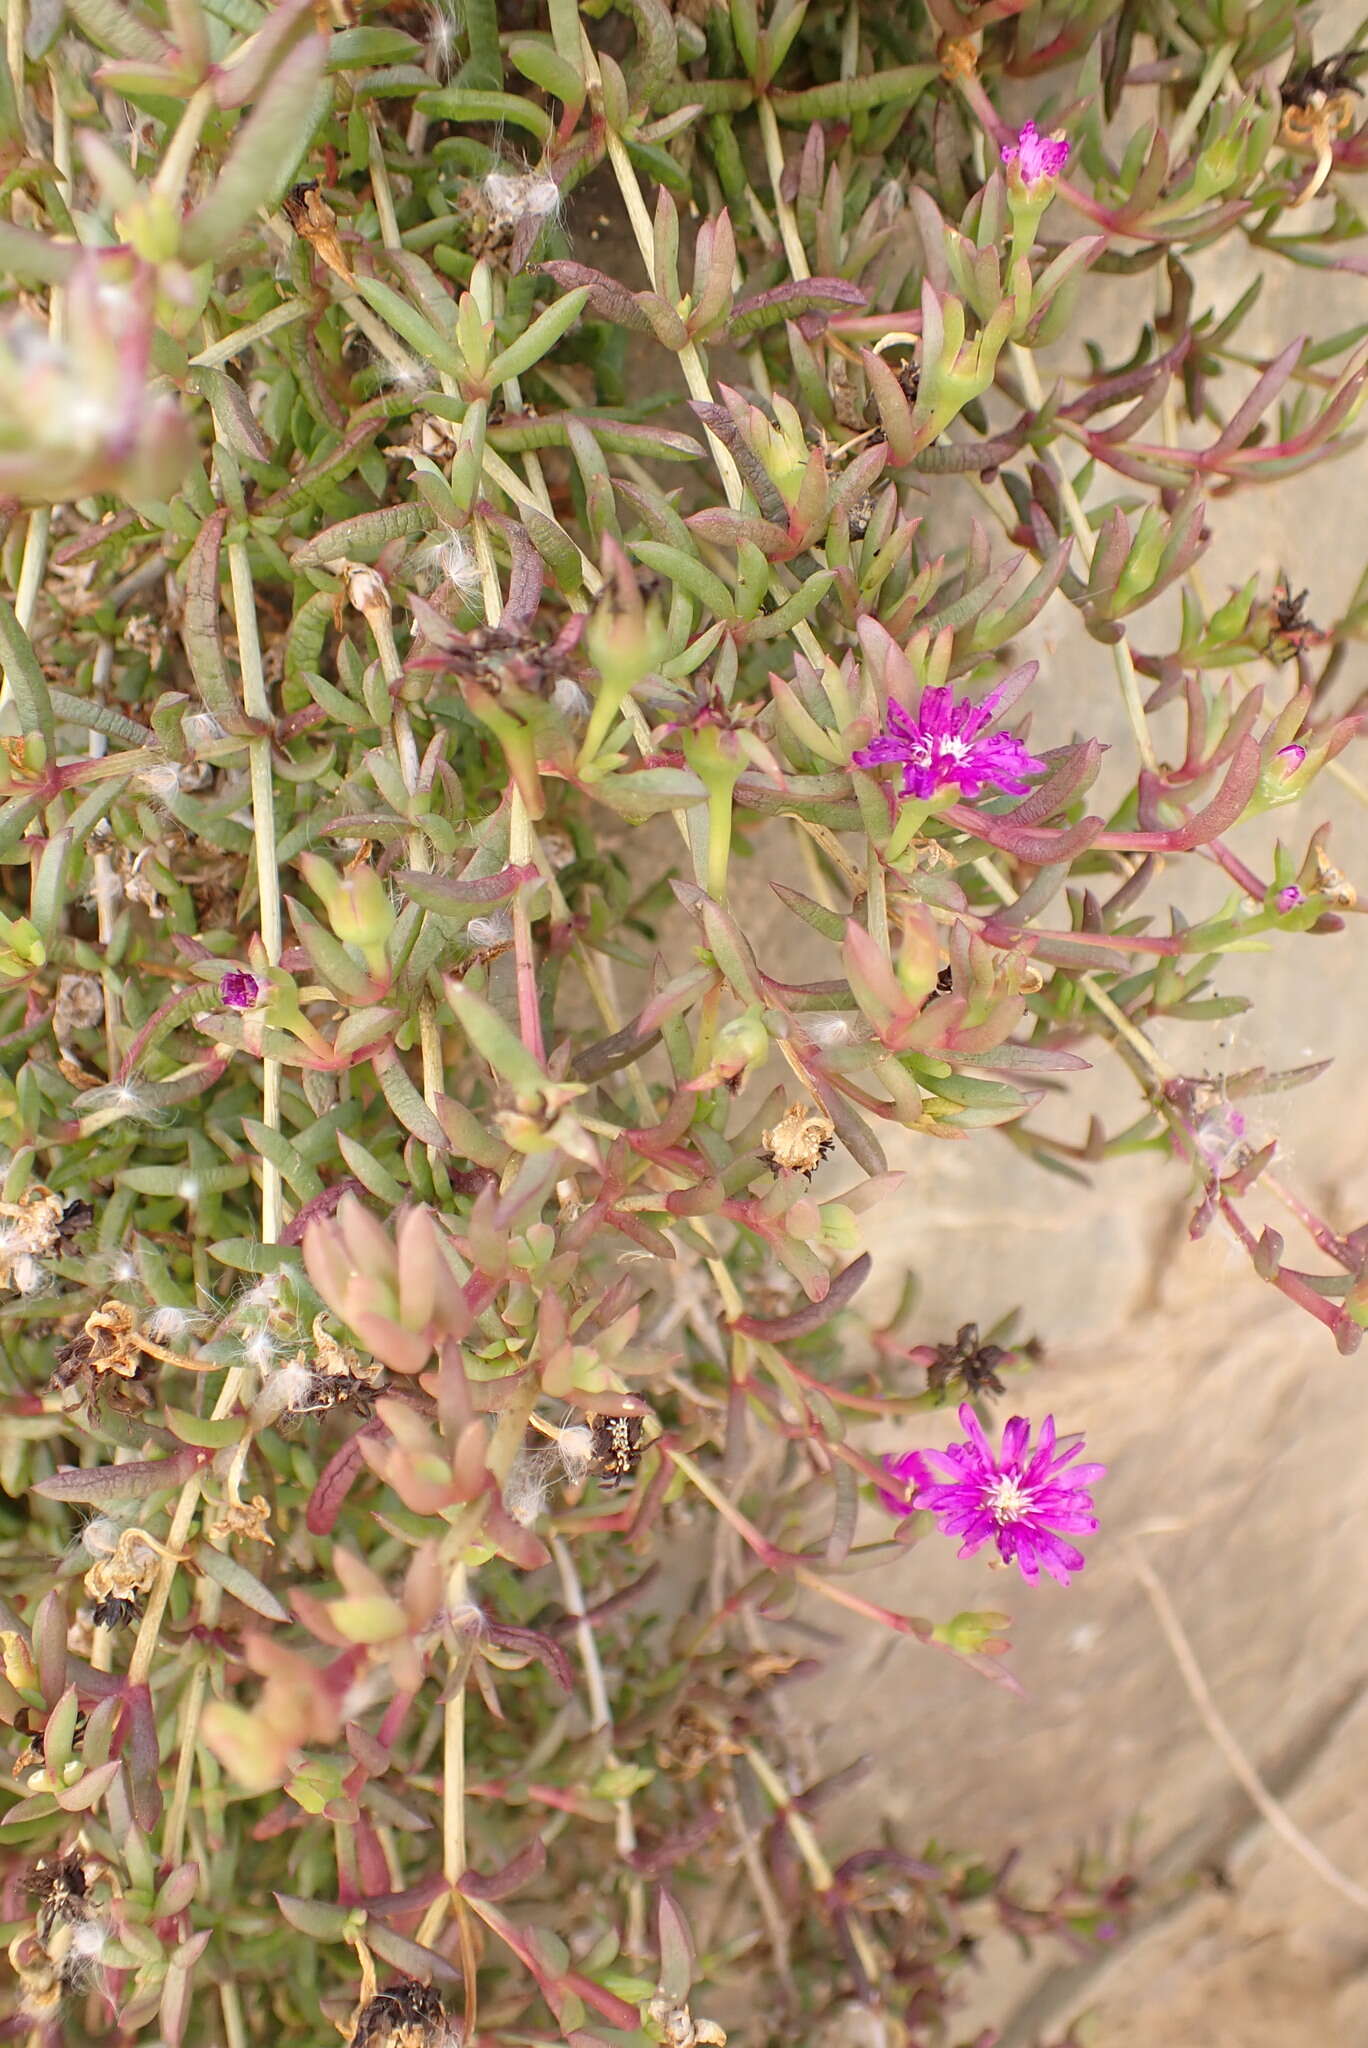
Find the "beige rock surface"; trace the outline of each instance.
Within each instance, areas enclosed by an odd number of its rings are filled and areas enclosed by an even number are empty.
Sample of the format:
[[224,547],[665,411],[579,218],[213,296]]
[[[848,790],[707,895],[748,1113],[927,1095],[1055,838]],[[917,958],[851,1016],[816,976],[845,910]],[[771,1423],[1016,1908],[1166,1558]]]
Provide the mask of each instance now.
[[[1020,1406],[1089,1433],[1090,1454],[1109,1463],[1088,1570],[1067,1592],[1002,1576],[935,1537],[860,1588],[891,1605],[943,1617],[973,1606],[1009,1608],[1022,1701],[979,1683],[949,1662],[852,1629],[847,1653],[802,1695],[824,1770],[869,1752],[876,1765],[834,1824],[842,1846],[872,1840],[889,1812],[913,1832],[1000,1850],[1024,1842],[1059,1868],[1079,1844],[1120,1846],[1131,1821],[1154,1886],[1135,1933],[1098,1969],[1023,1968],[1005,1942],[987,1943],[955,2039],[1004,2027],[1003,2048],[1059,2041],[1069,2018],[1087,2012],[1078,2039],[1109,2048],[1349,2048],[1368,2041],[1368,1913],[1342,1898],[1257,1819],[1197,1714],[1130,1561],[1136,1542],[1168,1589],[1220,1713],[1257,1767],[1278,1782],[1300,1827],[1358,1884],[1368,1889],[1368,1709],[1346,1712],[1368,1670],[1368,1354],[1344,1361],[1321,1329],[1258,1281],[1237,1247],[1218,1232],[1189,1243],[1190,1186],[1180,1165],[1134,1158],[1103,1167],[1088,1191],[1044,1175],[998,1139],[958,1146],[908,1142],[895,1159],[910,1175],[897,1209],[874,1224],[877,1294],[891,1304],[909,1262],[922,1284],[916,1335],[931,1342],[1016,1306],[1048,1345],[1048,1366],[1023,1386]],[[1361,921],[1340,936],[1232,959],[1216,985],[1254,997],[1253,1011],[1222,1028],[1167,1026],[1160,1049],[1180,1071],[1211,1074],[1334,1058],[1320,1083],[1252,1105],[1251,1125],[1279,1141],[1278,1169],[1343,1230],[1368,1217],[1368,1099],[1361,1077],[1368,953]],[[1363,456],[1354,450],[1337,465],[1215,507],[1218,544],[1200,571],[1216,601],[1254,570],[1311,586],[1313,614],[1334,615],[1359,575]],[[1041,621],[1032,649],[1044,662],[1035,731],[1065,738],[1059,719],[1093,729],[1099,703],[1119,753],[1129,752],[1106,651],[1077,633],[1062,606]],[[1246,346],[1277,347],[1302,328],[1328,335],[1364,317],[1363,281],[1274,272]],[[1368,886],[1366,812],[1345,786],[1323,777],[1306,808],[1237,832],[1238,850],[1257,867],[1276,830],[1298,842],[1330,816],[1339,864]],[[1118,1129],[1139,1113],[1135,1082],[1110,1064],[1050,1110],[1050,1128],[1081,1137],[1087,1104]],[[1236,245],[1207,274],[1224,306],[1250,281]],[[1249,1212],[1287,1233],[1290,1259],[1316,1260],[1289,1217],[1264,1197]],[[1368,684],[1368,660],[1355,648],[1335,692],[1346,703]],[[1232,1889],[1181,1881],[1215,1854]],[[1196,885],[1200,902],[1214,908],[1228,885],[1213,866]],[[940,1416],[919,1440],[943,1443],[956,1427]]]

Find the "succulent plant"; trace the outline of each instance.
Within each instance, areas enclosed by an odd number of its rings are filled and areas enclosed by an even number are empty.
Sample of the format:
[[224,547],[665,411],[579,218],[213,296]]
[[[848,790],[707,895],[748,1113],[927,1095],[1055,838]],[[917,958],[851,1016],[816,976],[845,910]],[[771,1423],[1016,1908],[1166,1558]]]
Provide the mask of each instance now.
[[[798,1593],[1011,1686],[1002,1615],[894,1612],[853,1589],[851,1571],[942,1530],[1051,1570],[1094,1519],[1075,1440],[1015,1416],[995,1453],[980,1422],[995,1396],[1030,1401],[1034,1340],[858,1323],[865,1214],[897,1197],[909,1143],[1008,1144],[1075,1179],[1140,1150],[1170,1155],[1253,1268],[1350,1352],[1368,1321],[1368,1234],[1319,1217],[1239,1106],[1310,1076],[1177,1072],[1154,1043],[1158,1019],[1218,1023],[1240,1005],[1210,986],[1228,953],[1344,932],[1356,895],[1296,806],[1363,721],[1336,679],[1368,616],[1368,585],[1327,625],[1257,576],[1214,606],[1193,575],[1229,496],[1355,446],[1368,362],[1361,330],[1257,351],[1243,328],[1263,273],[1364,268],[1358,56],[1310,44],[1307,7],[824,1],[436,0],[430,8],[296,0],[10,0],[0,91],[0,666],[0,1313],[5,1357],[0,1714],[11,1740],[0,1844],[15,2038],[416,2048],[475,2041],[719,2043],[742,2008],[749,2038],[836,2040],[851,2007],[877,2007],[891,2042],[956,2041],[957,1978],[983,1926],[1085,1946],[1116,1931],[1132,1879],[1083,1862],[1038,1896],[972,1853],[884,1839],[834,1862],[788,1740],[782,1684],[812,1668],[779,1618]],[[1096,653],[1066,728],[1016,645],[1049,608],[1071,607]],[[1071,1074],[1118,1060],[1139,1091],[1128,1127],[1067,1138]],[[1139,343],[1116,364],[1088,336],[1100,276],[1133,295]],[[701,1541],[718,1560],[683,1616],[650,1594],[665,1553]],[[970,1442],[924,1466],[907,1418],[961,1400]],[[1233,309],[1205,305],[1198,254],[1227,243],[1254,278]],[[1091,811],[1112,699],[1128,721],[1124,792]],[[1220,879],[1223,901],[1191,921],[1173,892],[1187,868]],[[1289,838],[1260,866],[1240,827],[1285,805]],[[1262,1200],[1282,1203],[1313,1248],[1294,1263]],[[751,857],[771,880],[763,918],[735,879]]]

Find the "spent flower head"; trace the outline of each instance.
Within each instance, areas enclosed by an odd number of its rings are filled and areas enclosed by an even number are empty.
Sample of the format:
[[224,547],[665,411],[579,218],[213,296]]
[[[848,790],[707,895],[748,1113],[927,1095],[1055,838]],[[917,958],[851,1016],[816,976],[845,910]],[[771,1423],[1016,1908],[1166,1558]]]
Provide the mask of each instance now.
[[246,970],[230,970],[222,976],[219,986],[220,1001],[229,1009],[244,1010],[252,1008],[258,1001],[262,992],[262,985],[256,976]]

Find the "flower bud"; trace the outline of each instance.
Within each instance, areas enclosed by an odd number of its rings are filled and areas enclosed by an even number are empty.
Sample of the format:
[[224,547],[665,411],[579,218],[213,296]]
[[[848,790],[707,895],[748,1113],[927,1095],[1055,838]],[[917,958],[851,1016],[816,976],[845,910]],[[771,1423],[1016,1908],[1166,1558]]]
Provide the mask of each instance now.
[[699,1092],[721,1085],[737,1087],[748,1072],[762,1063],[768,1055],[770,1040],[759,1009],[753,1008],[740,1017],[732,1020],[719,1031],[712,1060],[689,1086]]
[[384,883],[374,869],[355,865],[338,877],[318,855],[302,854],[299,862],[308,882],[322,900],[333,934],[344,944],[358,948],[372,972],[383,977],[387,970],[385,947],[394,928],[395,912]]

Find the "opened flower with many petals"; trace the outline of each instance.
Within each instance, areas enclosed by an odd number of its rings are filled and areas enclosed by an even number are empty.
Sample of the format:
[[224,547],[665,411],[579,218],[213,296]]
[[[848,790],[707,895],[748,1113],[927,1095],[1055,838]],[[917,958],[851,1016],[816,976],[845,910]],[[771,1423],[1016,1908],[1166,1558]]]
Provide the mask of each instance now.
[[[1046,1416],[1034,1455],[1030,1449],[1031,1426],[1025,1418],[1013,1416],[1004,1429],[1000,1453],[995,1453],[969,1403],[957,1411],[970,1441],[949,1445],[945,1451],[912,1451],[884,1459],[885,1471],[902,1488],[899,1493],[881,1490],[880,1499],[893,1513],[930,1510],[943,1534],[961,1537],[959,1557],[971,1556],[992,1539],[1004,1563],[1016,1563],[1028,1582],[1035,1584],[1042,1569],[1063,1585],[1085,1565],[1084,1557],[1065,1537],[1093,1532],[1097,1526],[1089,1486],[1106,1472],[1101,1464],[1082,1464],[1066,1470],[1084,1447],[1082,1435],[1057,1440],[1053,1416]],[[934,1477],[937,1466],[950,1476],[942,1481]]]
[[1003,706],[1004,691],[995,689],[980,701],[954,697],[949,687],[927,687],[915,714],[891,698],[888,705],[886,732],[851,757],[861,768],[899,763],[903,768],[902,795],[927,801],[946,785],[956,785],[966,798],[976,798],[987,786],[1007,794],[1026,794],[1028,776],[1042,771],[1045,764],[1034,756],[1011,734],[986,732]]

